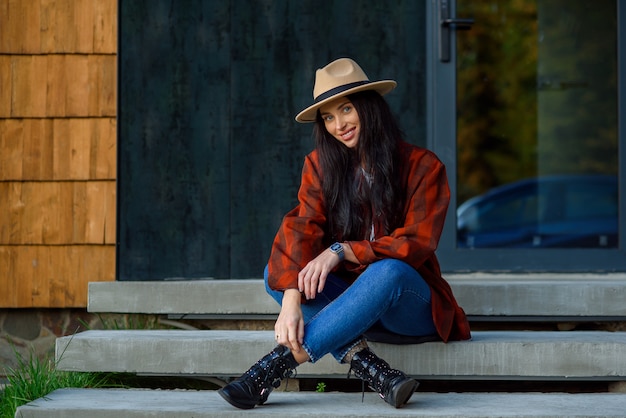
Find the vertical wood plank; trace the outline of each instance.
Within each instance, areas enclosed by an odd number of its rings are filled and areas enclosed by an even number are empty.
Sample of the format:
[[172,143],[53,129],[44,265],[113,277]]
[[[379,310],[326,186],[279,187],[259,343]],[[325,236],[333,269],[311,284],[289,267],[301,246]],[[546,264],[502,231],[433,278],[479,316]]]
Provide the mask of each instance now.
[[96,116],[116,116],[116,82],[117,76],[116,57],[112,55],[90,55],[88,64],[89,70],[89,114]]
[[[14,0],[14,3],[20,3],[23,13],[23,26],[17,28],[19,32],[17,38],[21,44],[21,52],[26,53],[40,53],[41,49],[41,33],[40,28],[41,24],[40,7],[39,0],[22,1],[18,0]],[[26,36],[23,35],[26,31]]]
[[66,105],[68,85],[68,75],[66,69],[66,64],[67,56],[62,54],[57,55],[53,54],[48,56],[47,96],[46,103],[46,116],[51,117],[59,116],[63,118],[66,114]]
[[102,53],[100,54],[115,53],[117,50],[117,0],[103,0],[99,1],[94,1],[94,43],[93,47],[94,53]]
[[[11,74],[11,57],[7,55],[0,55],[0,118],[9,117],[11,113],[11,99],[12,95]],[[0,34],[0,39],[3,37]]]
[[14,262],[14,266],[11,277],[12,281],[12,290],[15,294],[15,302],[17,306],[33,306],[33,293],[37,293],[39,290],[34,288],[33,277],[38,270],[39,264],[35,253],[36,247],[24,246],[10,248],[11,250],[20,249],[13,254]]
[[55,0],[51,7],[53,8],[54,20],[53,29],[52,52],[61,53],[74,52],[76,48],[76,30],[73,24],[74,16],[74,9],[72,3],[73,0]]
[[91,130],[92,125],[90,119],[69,119],[68,122],[69,127],[70,153],[69,157],[70,161],[70,168],[69,175],[71,179],[78,179],[85,180],[89,178],[90,166]]
[[40,49],[42,53],[49,53],[58,52],[56,46],[56,30],[57,26],[55,8],[56,4],[56,0],[40,0]]
[[62,189],[67,187],[68,183],[53,182],[37,183],[32,183],[35,187],[34,188],[42,198],[42,204],[39,216],[41,220],[41,238],[38,243],[51,245],[55,245],[67,243],[67,237],[68,235],[65,222],[63,223],[64,215],[68,210],[68,206],[63,197]]
[[69,119],[54,119],[53,124],[53,141],[54,145],[53,152],[53,179],[58,180],[69,179],[70,167],[70,146]]
[[102,82],[103,60],[103,55],[91,55],[88,59],[88,77],[89,91],[90,93],[88,98],[89,102],[88,107],[88,113],[91,115],[101,115],[101,96],[105,87]]
[[47,57],[34,55],[32,56],[12,56],[12,117],[38,117],[45,116],[46,104],[47,72]]
[[23,142],[22,173],[21,180],[30,180],[39,179],[39,175],[40,169],[39,162],[42,158],[41,154],[42,150],[41,145],[41,141],[43,121],[42,119],[24,119],[22,122],[24,127]]
[[87,182],[86,185],[84,206],[86,209],[84,222],[81,223],[85,226],[85,231],[84,242],[101,244],[105,244],[105,229],[107,213],[106,214],[107,204],[106,183],[102,182]]
[[90,93],[89,84],[89,71],[88,66],[89,58],[85,55],[67,55],[66,60],[66,77],[68,81],[66,101],[66,111],[65,116],[89,116],[88,110]]
[[2,119],[0,122],[0,180],[10,180],[21,179],[23,174],[21,161],[23,157],[24,131],[23,119]]
[[10,28],[9,15],[9,7],[10,3],[7,1],[1,1],[0,4],[0,51],[9,52],[11,47],[11,40],[9,28]]
[[60,206],[57,211],[58,237],[59,235],[58,245],[77,244],[82,244],[82,242],[76,242],[74,239],[74,219],[76,215],[74,212],[74,188],[72,182],[61,182],[59,189],[59,196]]
[[117,116],[117,56],[114,55],[104,56],[102,76],[102,90],[100,104],[101,111],[99,115],[115,117]]
[[112,118],[102,118],[98,119],[92,119],[90,157],[90,166],[89,179],[115,179],[116,175],[116,152],[117,146],[116,123],[116,119]]
[[117,208],[117,201],[116,196],[117,190],[115,181],[107,181],[105,184],[105,193],[106,201],[105,205],[106,209],[105,213],[104,228],[105,233],[104,240],[105,244],[116,245],[116,230]]
[[47,300],[44,302],[46,306],[67,306],[68,300],[73,300],[72,291],[73,282],[81,280],[78,278],[74,278],[71,263],[76,262],[76,258],[74,254],[72,246],[64,246],[62,247],[57,247],[48,251],[39,251],[41,257],[50,261],[47,263],[48,269],[38,276],[38,278],[46,279],[45,287],[47,291]]
[[73,189],[72,204],[72,210],[73,216],[71,229],[73,233],[72,240],[73,243],[81,243],[86,242],[87,220],[88,220],[87,191],[85,182],[74,182],[70,184]]
[[[51,251],[48,251],[48,247],[38,246],[30,246],[26,252],[31,256],[23,262],[25,262],[23,268],[29,277],[31,285],[30,298],[28,302],[34,306],[44,306],[49,305],[49,289],[48,284],[50,281],[50,265],[52,262]],[[66,262],[65,258],[55,260],[54,266],[65,270],[64,266]],[[22,293],[26,298],[28,293],[25,288]],[[32,268],[28,271],[29,263]]]
[[2,246],[0,244],[0,277],[3,277],[3,280],[0,280],[0,306],[5,307],[16,306],[16,295],[14,282],[15,278],[14,271],[14,261],[12,258],[13,253],[10,249],[10,247]]
[[0,243],[9,243],[10,241],[12,219],[10,207],[13,202],[13,196],[11,192],[11,183],[7,182],[0,182],[0,213],[4,215],[0,217]]
[[22,225],[22,219],[23,219],[26,206],[22,196],[22,183],[14,182],[5,183],[8,187],[6,191],[8,196],[8,225],[7,236],[5,236],[2,242],[11,244],[20,242],[21,236],[23,230]]
[[52,159],[53,155],[52,120],[48,119],[23,119],[24,127],[22,169],[23,174],[21,180],[52,180]]
[[93,53],[94,35],[95,4],[101,0],[74,0],[70,3],[73,10],[72,32],[75,38],[72,50],[67,52],[88,53]]
[[20,221],[22,228],[19,235],[17,243],[32,244],[41,244],[43,241],[43,229],[46,211],[54,210],[54,204],[58,202],[51,201],[50,197],[51,193],[43,187],[41,183],[26,182],[22,184],[22,191],[21,196],[24,206]]

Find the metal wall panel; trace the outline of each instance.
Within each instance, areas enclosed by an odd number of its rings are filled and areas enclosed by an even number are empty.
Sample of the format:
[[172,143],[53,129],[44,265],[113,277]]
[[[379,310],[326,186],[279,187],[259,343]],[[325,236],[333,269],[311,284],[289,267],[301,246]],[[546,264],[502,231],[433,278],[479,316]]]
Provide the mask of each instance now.
[[400,87],[387,97],[411,142],[425,145],[425,5],[411,1],[287,1],[120,0],[118,187],[118,280],[146,280],[216,278],[261,278],[275,232],[285,212],[295,205],[304,155],[312,150],[311,125],[297,124],[292,117],[311,102],[314,70],[334,59],[347,55],[358,61],[372,79],[394,78]]

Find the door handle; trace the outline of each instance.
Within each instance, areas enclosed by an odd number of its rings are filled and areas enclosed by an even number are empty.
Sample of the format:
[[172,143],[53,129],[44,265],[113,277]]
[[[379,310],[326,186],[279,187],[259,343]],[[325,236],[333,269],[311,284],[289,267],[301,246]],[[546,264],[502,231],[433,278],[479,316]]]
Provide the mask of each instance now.
[[439,57],[441,62],[449,62],[451,58],[451,30],[469,30],[474,23],[474,18],[455,18],[450,16],[450,6],[451,0],[439,0]]

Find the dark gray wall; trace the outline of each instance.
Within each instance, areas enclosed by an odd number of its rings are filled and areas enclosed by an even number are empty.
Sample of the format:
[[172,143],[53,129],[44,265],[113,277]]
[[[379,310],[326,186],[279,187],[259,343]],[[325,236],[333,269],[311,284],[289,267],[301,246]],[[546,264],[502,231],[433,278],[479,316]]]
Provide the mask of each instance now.
[[412,0],[376,1],[284,1],[120,0],[119,8],[118,231],[118,280],[141,280],[261,277],[275,233],[285,212],[295,205],[303,157],[313,148],[310,125],[301,125],[292,120],[296,113],[311,102],[314,70],[343,55],[356,59],[372,79],[394,78],[400,87],[387,97],[410,142],[425,145],[425,5]]

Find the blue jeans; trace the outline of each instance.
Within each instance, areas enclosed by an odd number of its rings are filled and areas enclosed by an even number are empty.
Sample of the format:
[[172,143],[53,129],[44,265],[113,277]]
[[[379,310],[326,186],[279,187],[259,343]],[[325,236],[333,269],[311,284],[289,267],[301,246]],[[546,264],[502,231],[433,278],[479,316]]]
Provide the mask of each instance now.
[[[431,296],[429,287],[418,272],[408,264],[396,259],[384,259],[370,265],[351,286],[333,274],[328,276],[323,291],[314,298],[301,305],[305,324],[303,347],[313,363],[329,353],[340,362],[351,348],[361,340],[363,334],[374,325],[387,331],[406,336],[427,336],[436,334],[431,308]],[[278,303],[282,305],[283,292],[270,289],[268,285],[268,271],[267,266],[264,273],[266,290]]]

